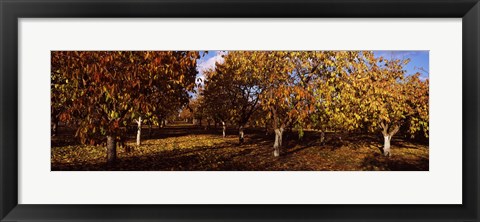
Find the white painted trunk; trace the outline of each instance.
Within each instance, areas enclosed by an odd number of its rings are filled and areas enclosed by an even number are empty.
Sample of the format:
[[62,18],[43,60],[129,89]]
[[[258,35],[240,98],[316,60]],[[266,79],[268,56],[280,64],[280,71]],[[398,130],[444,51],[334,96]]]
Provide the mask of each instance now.
[[244,128],[245,127],[241,126],[239,128],[239,142],[241,145],[244,141]]
[[55,122],[53,122],[52,127],[52,136],[56,136],[58,127],[58,124]]
[[113,164],[116,160],[116,144],[115,137],[111,136],[107,136],[107,164]]
[[226,134],[226,125],[224,121],[222,121],[222,128],[223,134],[223,138],[225,138]]
[[240,139],[242,139],[243,141],[244,137],[244,132],[243,128],[239,130],[241,131],[239,133]]
[[274,156],[277,157],[280,155],[280,148],[282,145],[282,143],[283,129],[279,128],[281,129],[276,129],[274,130],[275,134],[274,151]]
[[137,132],[137,138],[136,142],[137,146],[140,146],[141,144],[141,131],[142,125],[141,127],[142,120],[140,116],[137,122],[138,127]]
[[321,142],[320,140],[321,144],[324,144],[325,138],[325,134],[322,130],[321,135],[321,139],[320,137]]
[[383,147],[384,155],[387,156],[391,156],[391,150],[390,152],[391,143],[390,145],[391,137],[392,136],[384,136],[384,149]]

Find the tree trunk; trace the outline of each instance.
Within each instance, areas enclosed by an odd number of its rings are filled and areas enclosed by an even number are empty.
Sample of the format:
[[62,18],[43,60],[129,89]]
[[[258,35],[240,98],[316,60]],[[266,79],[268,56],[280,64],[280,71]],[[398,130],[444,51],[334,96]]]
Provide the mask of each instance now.
[[278,128],[274,129],[275,134],[274,151],[274,156],[277,157],[280,155],[280,148],[282,145],[283,128]]
[[244,127],[243,125],[239,127],[239,144],[241,145],[244,141]]
[[390,148],[391,144],[390,146],[391,137],[390,135],[386,135],[386,137],[384,134],[384,145],[383,152],[385,156],[391,156]]
[[116,144],[115,137],[113,136],[107,136],[107,163],[108,165],[113,164],[116,160]]
[[325,140],[325,134],[323,130],[321,132],[321,136],[320,141],[322,145],[324,144]]
[[[394,125],[389,128],[389,124],[387,123],[380,122],[380,126],[382,127],[382,134],[384,138],[384,146],[383,150],[384,156],[388,157],[392,155],[391,152],[390,147],[391,149],[391,140],[394,135],[399,131],[400,127],[400,125]],[[390,128],[390,133],[389,131]]]
[[138,127],[137,131],[137,135],[136,142],[137,146],[140,146],[141,144],[141,132],[142,124],[141,126],[142,120],[140,116],[137,122]]
[[59,119],[59,115],[52,113],[54,112],[52,109],[51,129],[51,133],[52,135],[50,136],[56,136],[58,131],[58,125]]
[[222,128],[223,134],[223,138],[225,138],[226,134],[226,126],[225,121],[222,121]]
[[148,138],[151,139],[152,137],[152,123],[149,123],[149,133],[148,131],[149,135]]
[[58,125],[57,121],[53,121],[52,126],[52,136],[56,136],[58,127]]

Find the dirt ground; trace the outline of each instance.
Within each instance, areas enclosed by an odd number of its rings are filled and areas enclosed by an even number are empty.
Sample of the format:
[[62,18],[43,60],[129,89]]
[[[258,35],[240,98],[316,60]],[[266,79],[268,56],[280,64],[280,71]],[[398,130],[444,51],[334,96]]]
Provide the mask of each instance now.
[[154,128],[150,134],[148,128],[142,129],[143,137],[142,145],[138,147],[134,145],[134,134],[127,144],[133,147],[134,151],[127,153],[123,147],[117,148],[117,161],[114,165],[106,166],[106,148],[102,146],[75,145],[71,136],[67,134],[52,137],[51,162],[52,171],[71,170],[79,171],[88,170],[120,170],[143,171],[413,171],[429,171],[429,152],[428,143],[411,141],[400,135],[392,138],[392,156],[388,158],[383,156],[381,150],[383,141],[379,135],[343,135],[336,133],[327,133],[325,144],[320,144],[319,133],[314,131],[307,131],[302,139],[298,139],[298,134],[294,132],[286,133],[280,157],[273,157],[273,134],[268,135],[261,129],[247,129],[244,143],[239,145],[238,138],[234,129],[229,129],[227,137],[222,139],[220,128],[207,130],[191,125],[172,125],[162,129]]

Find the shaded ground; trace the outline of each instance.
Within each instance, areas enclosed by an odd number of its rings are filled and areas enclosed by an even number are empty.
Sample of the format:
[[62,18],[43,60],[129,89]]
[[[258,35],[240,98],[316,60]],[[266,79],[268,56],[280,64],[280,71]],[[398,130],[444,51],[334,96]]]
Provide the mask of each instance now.
[[248,129],[244,145],[238,145],[238,139],[234,130],[229,130],[227,138],[222,138],[220,129],[207,130],[189,125],[178,125],[160,129],[153,129],[149,136],[148,129],[142,130],[145,136],[142,146],[138,147],[134,146],[133,139],[128,144],[134,147],[134,151],[127,154],[123,148],[117,148],[117,155],[118,159],[115,165],[109,166],[105,165],[106,155],[106,148],[101,146],[75,145],[68,136],[62,135],[52,139],[51,162],[52,170],[135,170],[139,171],[152,170],[168,171],[173,170],[198,170],[202,171],[217,170],[250,170],[254,171],[295,170],[338,170],[342,171],[373,170],[429,170],[429,157],[428,144],[423,144],[411,142],[394,137],[392,141],[392,157],[386,158],[382,155],[381,150],[382,141],[377,137],[365,135],[350,135],[348,138],[344,135],[330,133],[326,135],[326,141],[323,145],[319,143],[318,132],[307,132],[301,141],[295,133],[286,133],[284,140],[284,146],[280,157],[273,157],[273,135],[267,135],[261,130]]

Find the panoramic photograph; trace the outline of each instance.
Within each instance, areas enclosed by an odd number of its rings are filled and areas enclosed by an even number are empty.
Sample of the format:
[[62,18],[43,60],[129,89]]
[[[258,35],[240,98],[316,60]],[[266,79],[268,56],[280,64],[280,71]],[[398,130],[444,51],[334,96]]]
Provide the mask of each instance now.
[[51,171],[429,171],[429,51],[250,51],[214,50],[210,51],[51,51]]

